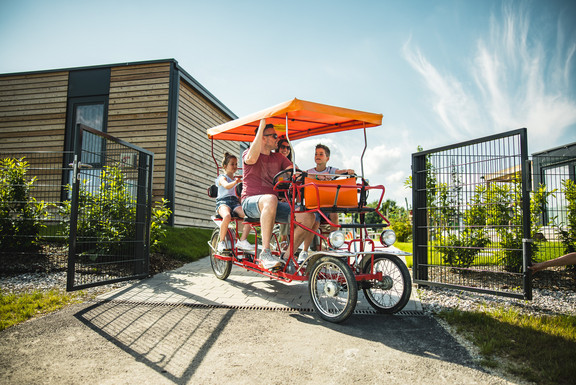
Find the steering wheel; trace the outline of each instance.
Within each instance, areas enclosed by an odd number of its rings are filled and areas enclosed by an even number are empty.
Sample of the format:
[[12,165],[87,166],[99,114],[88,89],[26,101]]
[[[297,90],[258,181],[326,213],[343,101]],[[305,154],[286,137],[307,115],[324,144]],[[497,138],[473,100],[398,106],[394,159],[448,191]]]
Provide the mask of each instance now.
[[[285,180],[290,181],[296,181],[292,179],[294,175],[294,169],[293,168],[289,168],[284,170],[283,170],[276,174],[273,179],[273,184],[275,185],[280,181],[280,177],[286,174]],[[296,173],[302,173],[302,170],[301,170],[297,168],[295,170]]]
[[[289,201],[292,199],[292,196],[290,188],[291,183],[293,182],[294,170],[293,168],[289,168],[281,171],[274,176],[273,181],[274,187],[278,184],[277,188],[283,190],[279,192],[279,197],[284,198]],[[303,173],[300,169],[296,168],[296,173]],[[283,176],[283,180],[279,179]],[[287,175],[284,178],[283,175]]]

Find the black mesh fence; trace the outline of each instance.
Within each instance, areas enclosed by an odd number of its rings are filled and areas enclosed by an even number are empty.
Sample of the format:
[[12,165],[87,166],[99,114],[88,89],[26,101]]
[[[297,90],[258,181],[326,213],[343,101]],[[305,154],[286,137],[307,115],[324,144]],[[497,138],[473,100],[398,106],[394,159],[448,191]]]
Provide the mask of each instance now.
[[570,218],[576,218],[576,207],[574,187],[574,156],[536,156],[531,160],[526,154],[526,131],[522,129],[503,134],[429,151],[413,154],[414,250],[414,273],[416,283],[445,286],[521,298],[531,298],[531,287],[574,287],[574,274],[565,268],[551,269],[532,275],[526,270],[530,263],[556,258],[574,248],[576,240]]
[[63,175],[71,172],[71,168],[63,163],[68,154],[64,152],[42,152],[20,151],[18,152],[0,152],[0,273],[65,270],[67,265],[68,253],[68,235],[66,230],[69,225],[69,217],[66,213],[65,207],[70,205],[65,193],[68,187],[63,184]]
[[[576,154],[571,154],[567,151],[562,155],[534,154],[532,158],[532,183],[534,192],[539,191],[543,198],[540,202],[533,202],[531,210],[538,212],[533,217],[533,261],[540,262],[556,258],[565,254],[576,251]],[[541,271],[533,275],[533,286],[548,288],[568,288],[576,291],[576,266],[567,267],[557,267]]]
[[151,192],[153,155],[142,149],[87,127],[81,126],[78,131],[76,150],[72,160],[73,168],[69,180],[74,187],[70,195],[71,202],[70,213],[70,247],[68,273],[68,291],[117,281],[146,276],[148,272],[150,228],[152,196]]
[[81,125],[77,132],[76,152],[28,152],[0,153],[0,275],[27,272],[68,270],[67,290],[71,290],[145,276],[148,272],[152,194],[152,180],[153,154],[123,141]]

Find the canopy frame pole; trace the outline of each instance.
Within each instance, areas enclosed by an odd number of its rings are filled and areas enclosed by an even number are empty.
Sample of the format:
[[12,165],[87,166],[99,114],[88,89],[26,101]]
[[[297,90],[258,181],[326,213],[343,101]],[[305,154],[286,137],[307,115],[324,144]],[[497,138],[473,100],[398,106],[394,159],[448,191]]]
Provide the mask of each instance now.
[[291,154],[293,159],[292,158],[293,168],[293,175],[296,171],[296,155],[295,153],[289,137],[289,130],[288,125],[289,121],[288,117],[288,113],[286,113],[285,118],[285,127],[286,139],[290,147]]
[[216,166],[216,176],[220,175],[219,174],[220,167],[216,158],[214,154],[214,139],[212,136],[211,141],[211,154]]
[[364,138],[365,142],[364,147],[360,160],[361,165],[361,169],[362,179],[364,179],[364,171],[363,160],[367,147],[367,139],[366,128],[366,124],[367,123],[363,122],[363,128]]

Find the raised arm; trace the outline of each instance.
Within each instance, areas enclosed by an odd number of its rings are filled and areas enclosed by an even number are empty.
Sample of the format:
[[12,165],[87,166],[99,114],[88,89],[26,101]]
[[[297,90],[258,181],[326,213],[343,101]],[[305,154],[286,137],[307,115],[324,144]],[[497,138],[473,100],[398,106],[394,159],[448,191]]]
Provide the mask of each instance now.
[[266,119],[261,119],[255,138],[250,147],[248,152],[243,159],[244,163],[249,164],[255,164],[258,160],[261,153],[262,147],[263,135],[266,125]]

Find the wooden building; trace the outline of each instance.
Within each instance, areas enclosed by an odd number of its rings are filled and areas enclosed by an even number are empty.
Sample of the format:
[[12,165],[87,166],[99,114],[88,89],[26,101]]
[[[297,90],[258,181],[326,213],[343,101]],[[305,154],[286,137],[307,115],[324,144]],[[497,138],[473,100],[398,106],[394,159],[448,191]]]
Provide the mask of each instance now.
[[[214,227],[209,216],[214,213],[215,202],[205,194],[207,187],[212,184],[217,172],[211,153],[211,141],[207,138],[206,129],[236,118],[234,114],[172,59],[9,74],[0,74],[0,153],[16,151],[46,151],[63,152],[72,150],[73,129],[79,123],[95,128],[154,153],[153,188],[154,199],[167,198],[173,213],[171,224],[177,226]],[[240,155],[240,144],[235,142],[214,142],[214,152],[218,158],[225,150]]]

